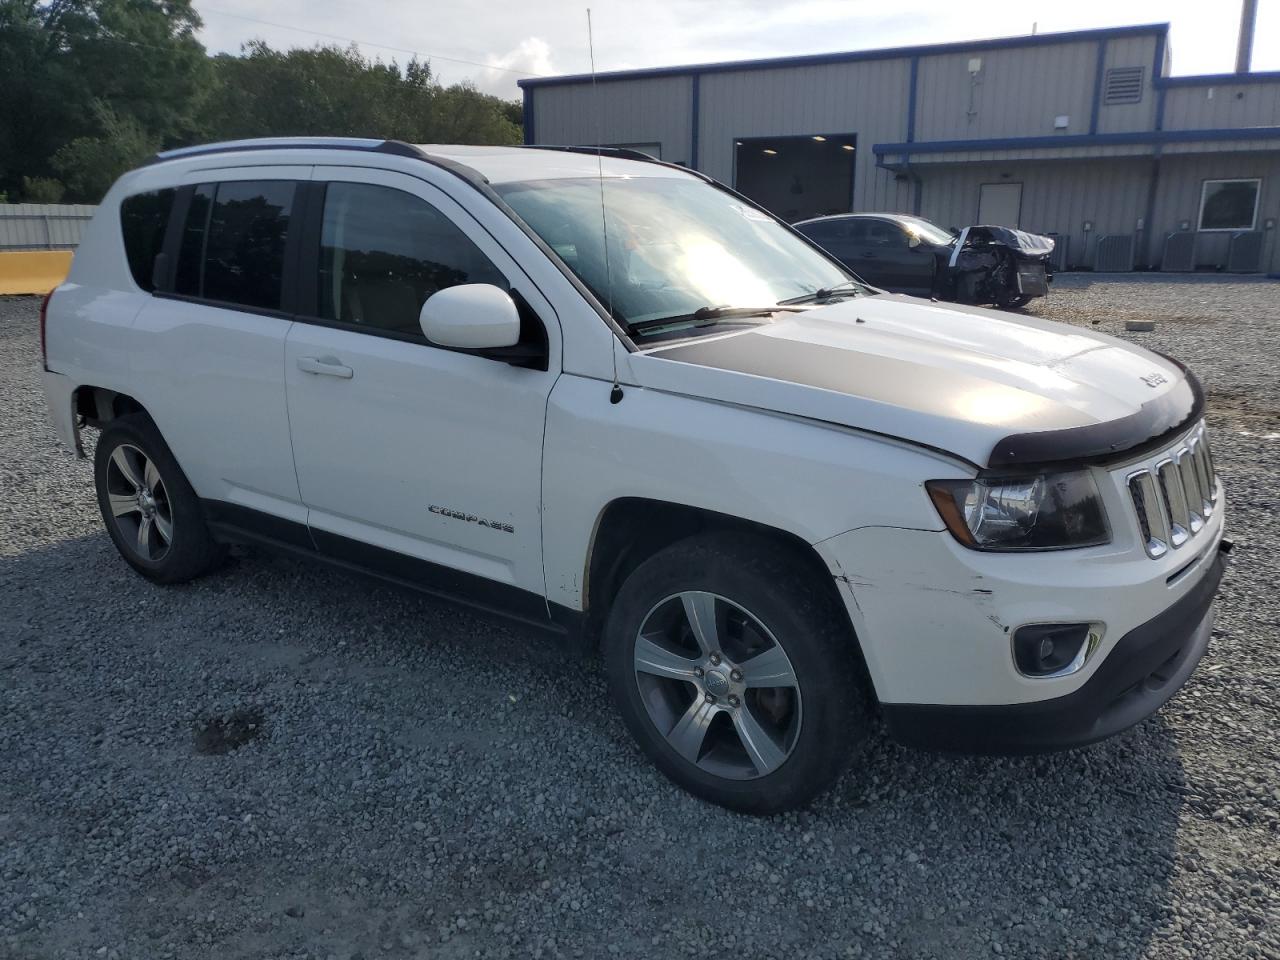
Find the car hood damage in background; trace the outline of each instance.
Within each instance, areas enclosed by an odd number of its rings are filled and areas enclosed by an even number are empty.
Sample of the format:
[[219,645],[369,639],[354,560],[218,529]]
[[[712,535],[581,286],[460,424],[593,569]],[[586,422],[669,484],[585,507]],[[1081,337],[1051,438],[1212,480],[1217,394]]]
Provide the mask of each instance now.
[[952,247],[938,292],[945,298],[963,303],[992,303],[1002,307],[1023,306],[1034,297],[1046,295],[1052,278],[1048,262],[1056,244],[1052,238],[1001,226],[977,225],[963,228]]

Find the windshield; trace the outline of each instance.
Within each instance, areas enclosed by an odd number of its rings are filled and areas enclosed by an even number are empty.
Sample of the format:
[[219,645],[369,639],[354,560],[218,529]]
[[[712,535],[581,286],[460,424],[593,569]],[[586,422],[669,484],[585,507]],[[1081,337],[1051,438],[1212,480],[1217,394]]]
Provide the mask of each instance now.
[[913,217],[904,217],[900,221],[905,229],[911,234],[918,237],[925,242],[935,244],[950,245],[956,238],[949,232],[925,219]]
[[685,178],[606,178],[603,183],[609,245],[608,270],[604,257],[600,181],[596,178],[517,182],[494,187],[525,222],[544,240],[604,305],[611,305],[614,316],[626,324],[691,314],[706,306],[768,306],[847,283],[850,276],[771,217],[703,182]]

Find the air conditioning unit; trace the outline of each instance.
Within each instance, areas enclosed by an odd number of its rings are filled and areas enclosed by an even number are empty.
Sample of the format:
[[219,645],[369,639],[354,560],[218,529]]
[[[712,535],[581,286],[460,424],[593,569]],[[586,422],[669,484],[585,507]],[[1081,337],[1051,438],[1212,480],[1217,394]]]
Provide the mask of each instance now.
[[1049,259],[1050,267],[1053,273],[1065,272],[1068,268],[1069,235],[1048,232],[1047,236],[1054,240],[1054,247]]
[[1233,234],[1230,240],[1226,268],[1227,272],[1238,273],[1251,273],[1260,271],[1263,248],[1264,233],[1260,231],[1244,231]]
[[1160,269],[1164,272],[1189,272],[1195,270],[1195,262],[1197,234],[1188,230],[1168,234],[1165,239],[1164,250]]
[[1096,242],[1094,268],[1095,272],[1131,272],[1134,266],[1134,235],[1107,235],[1099,236]]

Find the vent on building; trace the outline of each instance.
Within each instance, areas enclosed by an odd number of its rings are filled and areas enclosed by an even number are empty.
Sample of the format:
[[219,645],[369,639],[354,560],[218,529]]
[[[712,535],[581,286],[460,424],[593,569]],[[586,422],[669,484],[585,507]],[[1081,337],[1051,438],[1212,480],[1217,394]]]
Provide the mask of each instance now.
[[1169,233],[1166,238],[1161,265],[1161,270],[1165,272],[1189,272],[1194,270],[1195,266],[1196,240],[1198,234],[1188,231]]
[[1133,270],[1134,260],[1134,235],[1105,235],[1098,238],[1096,245],[1094,270],[1098,272],[1129,272]]
[[1143,89],[1144,67],[1119,67],[1108,69],[1105,74],[1105,89],[1104,100],[1107,105],[1117,104],[1136,103],[1142,101]]
[[1264,235],[1262,231],[1243,231],[1235,234],[1231,237],[1226,268],[1228,272],[1239,273],[1250,273],[1260,271]]
[[1050,233],[1046,235],[1054,240],[1054,249],[1050,255],[1049,262],[1052,272],[1066,272],[1068,264],[1068,255],[1069,235]]

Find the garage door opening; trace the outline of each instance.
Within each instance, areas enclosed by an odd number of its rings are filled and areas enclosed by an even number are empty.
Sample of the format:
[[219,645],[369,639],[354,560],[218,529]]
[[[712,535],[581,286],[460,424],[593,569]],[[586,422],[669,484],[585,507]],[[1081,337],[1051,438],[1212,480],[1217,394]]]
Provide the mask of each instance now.
[[789,222],[828,214],[850,212],[851,206],[856,150],[856,135],[832,133],[790,137],[744,138],[735,141],[735,189]]

